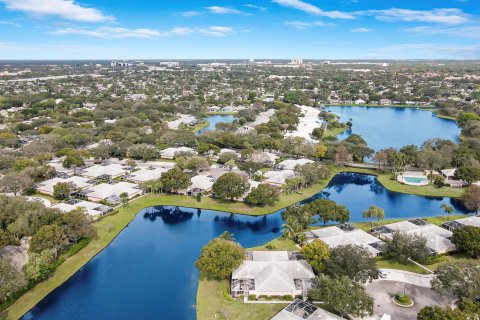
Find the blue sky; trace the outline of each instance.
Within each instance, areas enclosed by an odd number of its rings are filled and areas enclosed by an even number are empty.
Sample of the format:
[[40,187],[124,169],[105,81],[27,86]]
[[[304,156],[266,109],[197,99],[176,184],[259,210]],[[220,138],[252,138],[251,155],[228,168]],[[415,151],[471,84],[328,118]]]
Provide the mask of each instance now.
[[0,0],[0,59],[128,59],[261,58],[348,59],[469,59],[480,58],[480,7],[479,0],[309,0],[262,0],[258,1],[146,0]]

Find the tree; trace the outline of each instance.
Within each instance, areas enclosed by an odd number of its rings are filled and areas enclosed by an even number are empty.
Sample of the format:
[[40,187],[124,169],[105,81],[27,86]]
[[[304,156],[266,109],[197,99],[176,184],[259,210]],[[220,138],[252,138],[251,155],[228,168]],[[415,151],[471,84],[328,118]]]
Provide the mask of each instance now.
[[480,258],[480,227],[470,226],[464,226],[453,231],[453,235],[451,239],[452,242],[456,247],[458,251],[466,253],[469,256],[473,258]]
[[374,303],[374,299],[366,293],[362,285],[352,281],[348,277],[332,278],[322,275],[315,279],[315,286],[308,293],[310,299],[314,301],[323,301],[328,308],[333,310],[342,316],[349,315],[356,317],[365,317],[373,314]]
[[370,219],[371,219],[372,226],[373,228],[373,219],[374,219],[378,220],[376,221],[383,220],[385,215],[383,209],[374,205],[373,205],[363,212],[363,218]]
[[67,237],[71,243],[77,243],[79,239],[86,238],[90,238],[95,236],[96,232],[95,228],[91,224],[91,220],[89,216],[85,213],[83,208],[79,208],[64,214],[62,217],[63,226]]
[[278,200],[279,193],[278,189],[268,184],[261,184],[257,187],[252,189],[245,199],[245,202],[252,205],[264,206],[267,205],[273,205],[274,202]]
[[325,199],[318,199],[311,202],[306,206],[306,210],[309,211],[312,216],[318,216],[320,221],[321,221],[325,224],[330,221],[334,221],[342,223],[346,223],[349,219],[349,210],[344,206],[338,204],[331,200]]
[[470,261],[466,262],[448,262],[441,265],[434,271],[435,277],[432,281],[432,289],[441,294],[450,293],[461,298],[469,298],[474,299],[478,298],[480,291],[479,292],[480,284],[480,266],[479,262]]
[[174,167],[166,172],[162,173],[160,180],[162,186],[165,191],[170,192],[174,192],[180,189],[186,189],[191,183],[191,179],[189,175],[183,172],[180,168]]
[[300,223],[292,217],[288,217],[285,222],[282,226],[282,237],[286,239],[289,239],[296,242],[299,242],[299,235],[302,234],[302,233],[304,229]]
[[123,207],[126,207],[128,205],[129,197],[128,193],[127,192],[123,192],[119,194],[120,201]]
[[129,148],[128,147],[127,156],[134,159],[141,159],[144,161],[150,160],[154,159],[159,158],[160,154],[159,150],[155,147],[145,143],[133,145]]
[[420,310],[417,316],[417,320],[462,320],[469,319],[474,320],[478,319],[478,315],[480,314],[480,302],[470,299],[461,299],[456,308],[453,308],[449,306],[442,308],[439,306],[431,307],[433,306],[426,306]]
[[461,167],[456,170],[454,176],[454,178],[458,180],[462,180],[466,182],[470,185],[475,182],[480,180],[480,168],[476,167],[470,167]]
[[11,172],[2,177],[0,181],[0,191],[7,193],[13,193],[15,196],[21,193],[26,191],[28,189],[32,188],[33,184],[33,180],[30,177],[23,173]]
[[229,241],[235,241],[235,239],[234,234],[227,231],[224,231],[218,238]]
[[449,215],[454,212],[454,207],[450,205],[444,204],[443,205],[442,203],[441,208],[447,215]]
[[466,189],[461,197],[461,200],[464,206],[469,210],[477,212],[477,214],[480,209],[480,186],[472,185]]
[[68,168],[74,167],[72,168],[74,168],[82,166],[85,164],[84,161],[82,154],[79,152],[69,152],[66,156],[62,163],[63,167]]
[[208,243],[207,245],[202,248],[200,257],[196,262],[196,266],[199,270],[201,276],[210,279],[220,280],[227,279],[235,269],[239,267],[244,258],[244,249],[239,245],[231,241],[219,238],[216,238]]
[[22,272],[18,271],[11,263],[9,259],[0,256],[0,304],[6,301],[10,298],[16,293],[23,289],[26,285],[26,281],[24,276]]
[[322,145],[317,145],[316,150],[316,154],[314,155],[318,158],[323,159],[327,155],[328,149],[329,149],[327,145],[324,145],[320,144]]
[[378,270],[376,266],[376,259],[370,255],[370,253],[363,247],[355,245],[340,245],[331,250],[331,254],[330,259],[325,262],[325,272],[332,277],[337,278],[345,276],[354,281],[360,283],[364,283],[378,277]]
[[213,193],[220,199],[233,201],[236,198],[242,197],[249,188],[249,184],[247,180],[234,172],[224,174],[217,179],[214,183],[212,187]]
[[404,232],[395,232],[391,239],[386,239],[386,243],[383,250],[383,256],[390,258],[397,258],[405,262],[407,262],[409,258],[415,261],[420,263],[424,263],[428,258],[430,251],[427,246],[427,242],[426,238],[418,234],[408,234]]
[[338,166],[344,166],[347,164],[352,162],[353,161],[353,157],[343,145],[339,145],[336,149],[335,156],[335,164]]
[[71,182],[57,182],[53,187],[53,194],[54,198],[61,200],[65,200],[69,199],[70,195],[76,190],[76,185]]
[[320,240],[316,239],[308,244],[303,246],[300,251],[301,254],[305,259],[312,267],[317,274],[323,271],[325,266],[325,262],[330,258],[330,251],[328,245]]
[[56,259],[56,254],[54,250],[46,249],[38,253],[33,253],[33,252],[29,254],[29,260],[25,268],[25,274],[28,280],[32,283],[36,283],[47,278],[49,274],[53,271],[54,267],[54,263]]
[[307,207],[299,204],[294,204],[296,205],[289,206],[286,210],[282,212],[282,218],[284,221],[288,221],[290,219],[294,220],[300,226],[302,230],[306,229],[308,225],[312,224],[313,220],[312,219],[312,215],[308,209],[307,211]]
[[63,250],[68,244],[68,240],[64,230],[59,224],[53,224],[49,225],[42,226],[36,234],[32,237],[29,250],[32,252],[39,253],[46,249],[53,249],[59,252]]

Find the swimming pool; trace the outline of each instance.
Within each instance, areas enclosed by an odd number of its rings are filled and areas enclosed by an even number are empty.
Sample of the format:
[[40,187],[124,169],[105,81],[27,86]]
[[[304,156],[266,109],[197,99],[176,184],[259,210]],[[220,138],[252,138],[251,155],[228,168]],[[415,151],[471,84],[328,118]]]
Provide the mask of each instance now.
[[403,179],[405,183],[413,184],[418,185],[423,185],[428,184],[428,178],[424,177],[418,177],[404,176]]

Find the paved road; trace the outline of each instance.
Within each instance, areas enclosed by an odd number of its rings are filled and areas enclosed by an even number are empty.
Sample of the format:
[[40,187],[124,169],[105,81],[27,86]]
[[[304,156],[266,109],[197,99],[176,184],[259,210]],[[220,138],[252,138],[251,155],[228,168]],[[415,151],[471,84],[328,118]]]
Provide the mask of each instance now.
[[426,275],[419,274],[406,271],[399,270],[393,269],[380,269],[388,275],[385,279],[379,278],[378,280],[374,280],[375,282],[390,281],[395,281],[422,287],[427,288],[431,288],[431,281],[434,277],[432,274]]
[[[409,320],[416,319],[416,316],[420,309],[428,305],[432,306],[436,305],[447,306],[454,298],[440,295],[428,288],[417,286],[396,281],[382,280],[384,281],[375,281],[364,286],[366,290],[375,300],[374,312],[378,315],[389,314],[393,320]],[[401,307],[393,303],[392,298],[399,292],[405,291],[411,298],[414,302],[413,306],[409,308]]]

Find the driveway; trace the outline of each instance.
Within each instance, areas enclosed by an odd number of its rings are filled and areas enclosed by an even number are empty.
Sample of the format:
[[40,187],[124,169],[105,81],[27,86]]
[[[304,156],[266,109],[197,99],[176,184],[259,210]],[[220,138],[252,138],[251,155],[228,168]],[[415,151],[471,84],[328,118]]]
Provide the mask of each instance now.
[[395,281],[422,287],[427,288],[431,288],[431,281],[434,277],[433,274],[424,275],[401,270],[391,269],[380,269],[388,276],[384,279],[380,278],[373,281]]
[[[393,320],[408,320],[415,319],[419,310],[428,305],[431,306],[437,305],[446,306],[453,300],[453,297],[443,296],[428,288],[409,284],[402,282],[387,280],[382,280],[366,284],[365,289],[375,300],[374,312],[378,315],[389,314]],[[414,301],[414,306],[407,308],[401,307],[393,303],[392,298],[399,292],[404,292]]]

